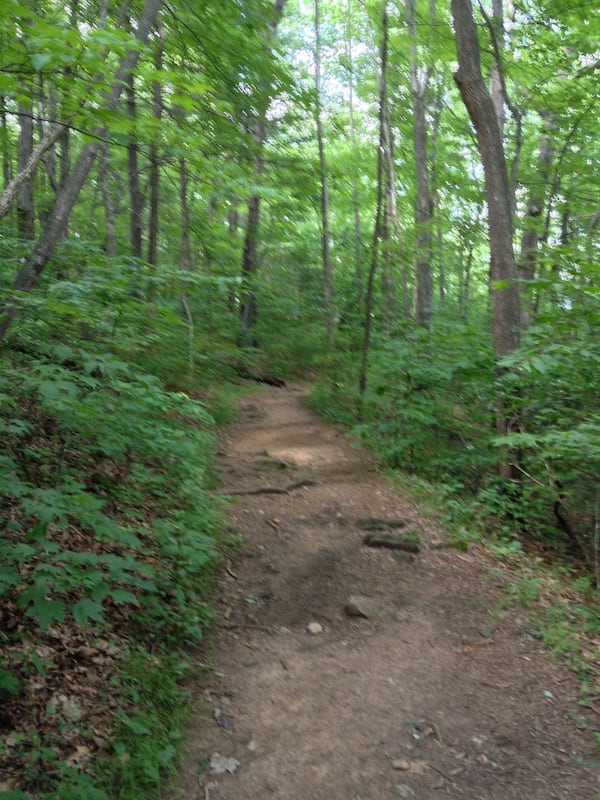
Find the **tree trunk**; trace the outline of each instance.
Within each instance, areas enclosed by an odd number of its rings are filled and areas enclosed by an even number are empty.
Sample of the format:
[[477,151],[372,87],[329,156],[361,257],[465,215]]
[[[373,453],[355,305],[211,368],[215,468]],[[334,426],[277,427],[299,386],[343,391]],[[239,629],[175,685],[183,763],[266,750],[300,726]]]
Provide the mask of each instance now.
[[2,134],[2,161],[3,183],[3,191],[5,191],[9,183],[11,175],[11,170],[9,146],[9,140],[7,123],[6,102],[6,96],[0,96],[0,122]]
[[415,211],[416,241],[415,310],[415,318],[418,325],[428,329],[431,325],[433,292],[432,269],[432,239],[433,205],[430,190],[430,180],[428,164],[428,153],[427,104],[426,97],[430,80],[429,72],[419,76],[418,55],[416,37],[416,0],[406,0],[406,14],[410,40],[410,71],[413,113],[413,143],[417,189],[417,199]]
[[385,90],[386,101],[384,109],[383,124],[383,177],[384,185],[382,223],[380,234],[382,245],[382,266],[381,273],[382,295],[382,311],[385,324],[389,331],[396,318],[396,301],[397,297],[394,273],[393,233],[399,244],[402,240],[397,210],[395,169],[394,164],[394,146],[387,105],[387,86]]
[[[476,131],[478,145],[484,169],[490,242],[490,270],[493,311],[493,342],[496,355],[499,359],[519,347],[519,330],[520,316],[518,287],[515,282],[516,270],[513,246],[512,203],[501,134],[492,99],[486,88],[481,71],[479,43],[470,0],[452,0],[452,12],[454,21],[459,68],[454,77]],[[511,428],[502,399],[498,397],[496,405],[496,428],[498,435],[505,435]],[[501,449],[498,466],[499,474],[506,479],[516,478],[514,469]]]
[[348,107],[351,145],[354,158],[351,178],[352,186],[353,229],[354,247],[354,260],[358,297],[358,308],[362,311],[363,301],[363,280],[362,257],[361,224],[357,172],[358,147],[354,111],[354,66],[352,44],[352,36],[350,28],[350,21],[352,17],[352,9],[351,0],[348,0],[346,27],[346,55],[349,67]]
[[186,162],[184,157],[179,157],[179,193],[181,216],[181,224],[180,245],[179,264],[182,269],[187,270],[191,269],[190,225],[190,214],[188,196],[188,174]]
[[481,70],[479,44],[470,0],[452,0],[452,12],[454,21],[459,68],[454,77],[476,131],[478,145],[484,169],[490,242],[491,289],[493,301],[493,336],[495,352],[499,358],[507,354],[519,346],[519,296],[515,280],[516,274],[513,239],[510,190],[503,147],[498,122],[491,97],[486,89]]
[[[73,208],[101,146],[99,139],[83,147],[65,185],[61,188],[46,226],[29,257],[15,278],[13,288],[18,291],[29,291],[36,283],[62,236]],[[127,79],[136,66],[140,53],[140,48],[128,50],[121,61],[111,88],[104,95],[104,109],[113,110],[117,105]],[[163,0],[147,0],[141,15],[135,37],[142,43],[146,41],[155,23],[161,8]],[[17,312],[15,305],[9,302],[0,315],[0,341],[3,339]],[[98,128],[93,133],[99,137],[103,135],[102,129]]]
[[[495,60],[491,70],[491,92],[493,104],[496,115],[499,131],[502,139],[504,138],[505,118],[505,111],[503,87],[503,77],[501,73],[501,65]],[[499,50],[500,52],[503,47],[504,43],[504,17],[503,0],[493,0],[492,5],[492,22]]]
[[[243,247],[241,271],[243,283],[242,296],[240,310],[240,329],[238,338],[239,344],[256,344],[255,340],[251,332],[255,325],[257,313],[257,303],[253,284],[258,268],[258,240],[260,221],[260,210],[261,200],[260,195],[254,194],[249,198],[247,208],[246,228]],[[255,163],[255,175],[259,183],[264,170],[264,158],[263,151],[266,134],[266,125],[267,103],[258,110],[254,128],[252,132],[256,148]],[[269,40],[274,36],[285,6],[286,0],[275,0],[273,17],[270,26]],[[259,91],[264,91],[267,87],[261,86]]]
[[104,209],[105,251],[108,258],[114,258],[117,254],[116,225],[116,212],[111,185],[110,148],[107,142],[103,142],[102,146],[98,171]]
[[[243,295],[240,312],[240,344],[256,344],[249,338],[256,322],[257,306],[253,283],[258,265],[257,249],[258,245],[258,235],[260,219],[260,195],[253,195],[248,200],[246,224],[242,260]],[[264,165],[263,159],[259,156],[255,163],[255,173],[259,178],[262,173]]]
[[315,119],[319,157],[320,179],[321,186],[320,201],[321,243],[324,285],[324,292],[327,344],[331,351],[334,346],[333,280],[330,252],[329,217],[329,201],[327,167],[323,131],[321,111],[321,37],[320,14],[320,0],[315,0],[314,8],[315,19]]
[[131,127],[127,148],[128,181],[130,204],[130,244],[132,257],[142,259],[142,196],[139,179],[138,149],[136,126],[136,104],[134,80],[133,73],[129,73],[126,85],[127,110]]
[[[158,261],[159,210],[160,194],[160,164],[158,148],[155,140],[153,139],[150,148],[149,186],[148,254],[148,263],[156,267]],[[162,85],[157,79],[152,85],[153,107],[153,117],[159,123],[162,116]],[[156,44],[155,63],[155,70],[162,71],[165,34],[161,26]]]
[[[17,193],[17,234],[21,239],[33,240],[35,235],[34,188],[33,171],[30,178],[22,182]],[[19,129],[17,171],[20,173],[24,171],[33,153],[34,132],[33,117],[33,106],[31,101],[21,101],[19,105]],[[28,84],[22,86],[23,92],[31,93],[32,87]]]
[[372,326],[373,291],[378,259],[378,249],[381,232],[384,200],[384,163],[385,129],[387,102],[387,74],[388,52],[389,20],[387,10],[387,0],[383,0],[382,17],[382,35],[380,51],[379,116],[379,138],[377,156],[377,190],[375,218],[370,262],[365,300],[365,317],[361,359],[358,385],[361,407],[360,412],[362,416],[362,405],[367,384],[367,372]]
[[[518,268],[519,279],[526,281],[534,280],[538,259],[538,248],[542,232],[540,228],[543,223],[542,214],[543,214],[553,157],[553,149],[546,131],[540,138],[537,178],[533,183],[528,202],[524,223],[524,231],[521,242],[521,251]],[[530,327],[534,310],[534,302],[530,300],[521,299],[521,326],[523,330]]]

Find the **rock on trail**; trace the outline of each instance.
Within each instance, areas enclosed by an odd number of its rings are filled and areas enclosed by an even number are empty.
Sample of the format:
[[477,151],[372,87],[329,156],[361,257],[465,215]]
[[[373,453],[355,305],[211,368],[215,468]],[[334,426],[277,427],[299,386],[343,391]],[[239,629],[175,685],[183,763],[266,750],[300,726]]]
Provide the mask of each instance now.
[[[500,611],[501,591],[484,571],[477,551],[462,553],[437,547],[445,534],[419,515],[419,508],[373,470],[370,457],[305,406],[305,387],[291,386],[256,392],[240,401],[240,420],[225,432],[220,449],[221,492],[239,495],[228,516],[245,543],[224,575],[220,604],[221,625],[212,651],[198,656],[215,665],[193,699],[195,711],[178,786],[171,797],[189,800],[385,800],[402,797],[424,800],[446,797],[473,800],[596,800],[600,791],[591,735],[575,727],[574,717],[592,713],[577,706],[577,683],[567,671],[550,661],[537,640],[527,635],[527,621],[521,609]],[[365,546],[361,520],[405,521],[419,535],[419,553],[404,561],[393,548]]]

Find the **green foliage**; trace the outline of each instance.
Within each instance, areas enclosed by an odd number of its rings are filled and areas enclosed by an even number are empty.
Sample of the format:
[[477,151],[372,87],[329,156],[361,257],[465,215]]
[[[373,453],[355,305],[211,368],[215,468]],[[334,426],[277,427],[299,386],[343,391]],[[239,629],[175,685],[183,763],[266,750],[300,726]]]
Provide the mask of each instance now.
[[166,774],[174,771],[176,758],[183,736],[182,728],[190,710],[186,703],[187,695],[181,687],[182,678],[188,674],[189,666],[182,653],[163,653],[152,656],[139,649],[131,653],[121,677],[119,689],[123,703],[118,719],[118,726],[111,757],[99,765],[100,784],[111,798],[122,800],[137,800],[142,795],[157,796],[165,782]]
[[455,323],[442,325],[430,335],[417,329],[397,338],[382,342],[373,351],[368,393],[361,410],[352,383],[354,376],[350,371],[344,385],[339,382],[332,384],[327,392],[321,385],[312,399],[329,415],[346,423],[362,415],[361,423],[354,427],[354,432],[378,453],[386,465],[442,481],[447,485],[477,487],[482,473],[492,466],[495,455],[488,438],[493,402],[492,361],[489,346],[482,338],[480,330]]
[[[2,476],[2,494],[15,497],[12,522],[3,539],[2,586],[5,591],[20,586],[17,601],[44,628],[64,619],[68,608],[79,623],[102,620],[104,602],[141,605],[143,613],[156,606],[172,576],[158,573],[148,562],[149,546],[171,561],[173,573],[181,574],[185,588],[217,558],[213,540],[217,518],[207,497],[200,504],[198,487],[206,482],[212,446],[211,419],[202,405],[181,394],[165,392],[159,382],[106,354],[98,355],[61,345],[41,348],[38,361],[21,355],[4,374],[1,392],[16,399],[11,416],[0,419],[8,444]],[[75,527],[86,542],[124,546],[143,555],[70,549],[68,533]],[[141,496],[146,496],[146,514],[156,514],[151,524],[132,508],[118,519],[107,512],[116,499],[127,509]],[[181,588],[174,603],[188,614],[186,589]],[[157,620],[159,636],[167,620]],[[174,510],[165,514],[167,502]]]
[[[595,410],[595,400],[600,390],[598,332],[600,328],[600,316],[595,304],[582,303],[577,287],[563,285],[560,290],[569,304],[554,309],[551,315],[542,315],[530,331],[520,350],[504,360],[504,365],[511,370],[503,380],[503,390],[517,424],[507,437],[495,440],[495,445],[508,447],[521,472],[521,513],[528,528],[533,528],[540,509],[545,509],[547,532],[551,522],[560,529],[567,546],[580,550],[598,581],[600,566],[595,559],[598,512],[597,476],[600,469],[600,418]],[[515,392],[515,376],[518,369],[518,386]]]
[[[40,733],[39,743],[20,745],[23,784],[51,799],[134,797],[143,785],[154,792],[175,758],[183,697],[178,684],[182,674],[183,648],[200,641],[213,618],[208,600],[221,547],[228,536],[219,504],[207,491],[213,477],[214,421],[207,404],[215,402],[222,420],[233,416],[231,393],[198,388],[205,402],[165,387],[163,377],[178,386],[190,380],[188,365],[189,333],[171,293],[161,286],[162,298],[146,301],[143,271],[126,261],[114,263],[114,275],[106,271],[107,263],[95,250],[68,245],[62,250],[61,277],[40,294],[23,297],[28,319],[11,333],[10,346],[1,354],[0,369],[0,596],[19,621],[17,637],[43,637],[45,631],[125,632],[133,648],[131,676],[116,680],[114,691],[121,703],[119,750],[95,778],[68,762],[62,755],[60,735]],[[10,651],[0,666],[0,698],[18,700],[28,688],[27,675],[46,668],[33,647],[19,647],[14,633],[5,639]],[[210,369],[201,379],[208,383],[224,370],[215,353],[205,355]],[[146,371],[149,364],[163,365],[161,378]],[[191,298],[207,284],[185,284]],[[184,354],[165,363],[166,351]],[[182,289],[173,273],[174,293]],[[77,274],[86,266],[86,281]],[[153,656],[144,656],[144,648],[153,649]],[[60,332],[53,324],[60,314]]]

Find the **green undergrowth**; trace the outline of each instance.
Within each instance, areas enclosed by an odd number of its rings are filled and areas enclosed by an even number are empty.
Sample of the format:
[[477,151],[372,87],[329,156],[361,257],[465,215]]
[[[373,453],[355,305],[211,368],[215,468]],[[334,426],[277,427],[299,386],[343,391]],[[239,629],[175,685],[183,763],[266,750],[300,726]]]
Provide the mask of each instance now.
[[[0,383],[2,446],[0,481],[2,532],[0,539],[0,607],[3,619],[0,671],[0,694],[3,700],[1,762],[9,778],[5,784],[17,797],[122,799],[155,796],[177,753],[185,697],[179,683],[189,665],[187,653],[202,640],[213,619],[209,599],[221,550],[231,544],[218,502],[208,494],[215,443],[214,422],[207,405],[178,392],[167,391],[158,379],[107,353],[93,353],[78,347],[50,343],[4,353]],[[231,398],[224,392],[220,418],[230,415]]]
[[213,622],[211,599],[222,554],[236,545],[223,516],[223,502],[211,494],[217,426],[233,418],[236,389],[225,382],[232,350],[221,343],[208,350],[201,329],[193,346],[204,357],[188,358],[189,335],[174,302],[147,301],[132,289],[133,269],[117,273],[113,285],[99,268],[87,281],[64,280],[22,302],[25,307],[0,353],[0,796],[4,800],[132,800],[157,796],[176,761],[188,704],[185,685],[193,670],[190,654],[202,643]]

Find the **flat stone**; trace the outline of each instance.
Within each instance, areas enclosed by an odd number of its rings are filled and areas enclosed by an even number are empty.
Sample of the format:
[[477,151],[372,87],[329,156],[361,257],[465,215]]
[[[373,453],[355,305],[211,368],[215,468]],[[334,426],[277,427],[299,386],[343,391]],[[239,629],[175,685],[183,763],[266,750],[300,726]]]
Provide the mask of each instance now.
[[323,629],[321,624],[317,622],[310,622],[307,626],[307,632],[312,635],[317,635],[323,632]]
[[371,618],[377,614],[378,610],[377,604],[371,599],[363,596],[355,595],[351,595],[345,607],[345,611],[348,616],[354,617]]
[[392,761],[392,766],[395,770],[404,771],[410,771],[410,764],[407,760],[401,759]]
[[240,763],[237,759],[223,756],[218,753],[213,753],[210,759],[209,767],[211,771],[217,774],[225,774],[227,773],[232,774],[236,772],[240,765]]

